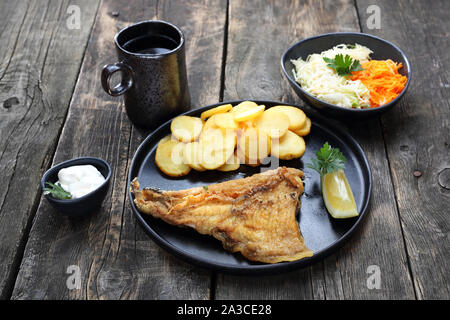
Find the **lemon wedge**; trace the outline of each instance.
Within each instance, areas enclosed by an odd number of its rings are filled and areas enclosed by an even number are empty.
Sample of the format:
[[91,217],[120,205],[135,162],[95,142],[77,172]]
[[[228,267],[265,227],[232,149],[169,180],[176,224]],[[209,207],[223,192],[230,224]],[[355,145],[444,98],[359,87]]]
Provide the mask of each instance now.
[[339,170],[326,174],[321,178],[323,199],[326,207],[328,211],[333,218],[340,219],[349,218],[358,216],[358,213],[355,200],[351,189],[343,169],[339,169]]

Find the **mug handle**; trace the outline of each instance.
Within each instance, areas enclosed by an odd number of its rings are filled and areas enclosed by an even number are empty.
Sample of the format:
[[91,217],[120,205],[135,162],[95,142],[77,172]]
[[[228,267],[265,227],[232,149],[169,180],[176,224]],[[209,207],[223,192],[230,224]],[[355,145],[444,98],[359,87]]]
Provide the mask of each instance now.
[[[108,64],[104,66],[101,75],[101,80],[103,89],[111,96],[117,96],[121,95],[127,91],[132,87],[134,83],[133,74],[131,67],[126,64],[122,62],[118,62],[113,64]],[[109,82],[110,78],[114,72],[118,71],[122,71],[122,78],[120,84],[112,88],[110,87]]]

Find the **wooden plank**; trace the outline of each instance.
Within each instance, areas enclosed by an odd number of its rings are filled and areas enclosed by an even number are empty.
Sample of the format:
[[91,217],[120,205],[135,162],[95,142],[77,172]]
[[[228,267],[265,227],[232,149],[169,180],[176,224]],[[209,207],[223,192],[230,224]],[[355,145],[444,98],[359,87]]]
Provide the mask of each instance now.
[[[365,22],[374,12],[366,10],[372,1],[357,1],[359,13],[362,19],[362,27],[364,31],[377,35],[398,45],[409,58],[413,73],[411,84],[407,94],[397,107],[382,117],[383,131],[389,163],[410,265],[417,297],[421,299],[450,299],[450,275],[448,271],[448,261],[450,261],[449,242],[449,219],[450,187],[448,181],[450,169],[450,142],[449,127],[450,111],[449,102],[450,54],[448,50],[450,43],[448,14],[450,7],[449,1],[376,1],[380,14],[381,29],[370,30]],[[413,176],[416,170],[423,174],[419,177]]]
[[[369,216],[360,230],[343,248],[322,262],[305,269],[281,275],[262,277],[238,277],[219,274],[217,281],[216,299],[364,299],[415,298],[408,272],[405,252],[394,197],[389,193],[392,189],[379,122],[376,121],[368,124],[357,125],[350,129],[354,136],[358,138],[369,159],[373,171],[374,187]],[[305,105],[295,94],[281,74],[279,62],[282,54],[291,44],[306,37],[327,32],[340,31],[359,31],[357,14],[352,1],[287,1],[282,3],[274,2],[245,1],[239,2],[233,0],[230,4],[229,25],[229,35],[225,83],[225,99],[265,99],[287,101]],[[381,274],[381,287],[379,290],[367,288],[367,268],[372,265],[379,266]]]
[[[37,207],[41,192],[37,186],[43,173],[49,166],[64,119],[68,108],[99,1],[38,1],[2,1],[0,13],[0,42],[0,119],[0,175],[2,179],[0,186],[0,271],[0,298],[8,298],[12,289],[28,232]],[[67,7],[75,2],[79,7],[80,27],[66,23],[72,13]]]
[[[199,104],[208,101],[217,101],[220,90],[220,66],[222,58],[223,32],[226,13],[224,3],[218,0],[204,1],[190,1],[181,5],[174,1],[120,1],[106,0],[101,3],[69,113],[54,159],[54,163],[81,155],[97,156],[107,160],[114,169],[109,193],[100,211],[93,215],[80,220],[72,220],[62,217],[50,207],[45,200],[41,201],[30,235],[13,293],[13,299],[205,299],[210,297],[210,271],[199,269],[176,259],[161,249],[145,234],[132,213],[126,195],[126,182],[129,165],[138,144],[146,132],[133,128],[125,113],[121,99],[113,98],[104,93],[99,82],[101,66],[116,61],[116,55],[113,43],[114,34],[123,27],[138,21],[156,18],[163,18],[180,26],[185,33],[187,44],[187,62],[190,71],[189,78],[193,104]],[[75,265],[80,269],[81,289],[69,290],[65,283],[70,275],[65,273],[70,265]]]
[[[361,228],[337,254],[330,257],[313,269],[313,284],[315,299],[415,299],[414,291],[408,268],[407,261],[392,184],[389,174],[382,133],[378,120],[356,124],[348,129],[353,136],[357,138],[367,156],[372,170],[373,188],[371,202],[368,209],[369,214]],[[380,277],[380,289],[368,287],[367,283],[375,271]]]

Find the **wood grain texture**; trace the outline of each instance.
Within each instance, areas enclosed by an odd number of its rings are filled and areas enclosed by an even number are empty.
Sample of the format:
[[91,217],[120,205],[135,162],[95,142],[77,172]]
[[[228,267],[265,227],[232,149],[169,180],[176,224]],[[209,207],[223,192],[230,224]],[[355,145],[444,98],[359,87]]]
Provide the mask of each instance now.
[[[447,217],[449,198],[449,72],[448,1],[370,1],[366,0],[316,1],[285,1],[229,0],[229,27],[225,34],[227,2],[219,0],[187,1],[122,1],[104,0],[100,6],[65,124],[58,143],[57,138],[63,123],[98,5],[97,1],[3,1],[0,7],[0,135],[0,172],[5,181],[0,187],[0,298],[8,298],[15,283],[12,299],[184,299],[351,299],[449,299],[449,279],[446,265],[449,260],[449,221]],[[193,107],[217,102],[223,93],[224,99],[264,99],[286,101],[306,105],[295,94],[281,74],[280,59],[285,49],[301,38],[326,32],[360,30],[378,35],[397,44],[408,56],[413,68],[413,80],[408,93],[399,105],[379,120],[344,126],[360,143],[368,157],[373,176],[373,192],[367,220],[343,248],[323,261],[303,270],[267,277],[238,277],[219,274],[211,285],[211,273],[178,260],[158,247],[144,232],[132,214],[126,192],[126,179],[131,159],[138,145],[149,132],[132,126],[126,116],[121,99],[108,96],[101,89],[99,78],[102,65],[117,61],[112,39],[118,30],[134,22],[154,18],[165,19],[181,27],[186,35],[189,82]],[[114,171],[108,195],[100,211],[84,219],[68,219],[56,213],[40,195],[36,185],[48,165],[82,155],[97,156],[109,161]],[[66,26],[68,4],[80,5],[82,22],[80,30],[69,30]],[[370,14],[365,10],[374,3],[381,9],[381,30],[369,30],[366,21]],[[81,290],[69,290],[66,284],[69,265],[79,266],[81,273]],[[376,266],[380,269],[381,289],[368,289],[368,266]],[[225,83],[221,83],[222,61],[225,57]],[[423,174],[419,178],[412,175],[417,169]]]
[[[219,102],[221,86],[221,72],[227,4],[222,0],[204,1],[193,0],[185,2],[181,6],[179,1],[159,1],[157,17],[175,24],[182,29],[186,37],[186,52],[188,79],[191,98],[191,109]],[[212,272],[205,270],[200,270],[196,267],[180,261],[172,255],[167,253],[150,240],[148,236],[138,224],[136,228],[135,241],[144,245],[163,259],[156,259],[151,263],[156,269],[162,260],[167,264],[172,263],[181,264],[185,268],[170,269],[171,275],[179,285],[188,279],[194,277],[191,281],[202,289],[201,291],[190,285],[185,289],[193,291],[191,295],[182,296],[169,288],[177,285],[162,282],[159,289],[161,292],[156,291],[150,295],[146,293],[145,298],[184,298],[209,299],[214,293],[210,292]],[[130,144],[130,157],[150,132],[133,126]],[[133,215],[127,193],[125,207],[125,213],[136,225],[137,222]],[[165,272],[170,271],[165,268]]]
[[[49,206],[45,199],[41,200],[31,231],[17,279],[12,298],[19,299],[208,299],[210,295],[210,271],[199,269],[176,259],[157,246],[144,232],[133,215],[126,195],[127,187],[126,181],[129,165],[136,149],[146,132],[133,128],[125,113],[122,99],[109,97],[102,89],[100,83],[100,73],[102,65],[116,61],[113,37],[118,30],[134,22],[157,18],[167,20],[180,26],[186,34],[187,60],[190,70],[204,70],[190,73],[189,79],[193,104],[218,100],[220,88],[220,66],[222,58],[223,29],[226,13],[223,2],[217,0],[200,2],[190,1],[179,7],[175,1],[116,1],[108,0],[101,3],[70,109],[55,155],[54,163],[78,156],[90,155],[103,158],[111,164],[113,171],[109,192],[100,211],[91,216],[75,220],[62,217]],[[69,290],[66,285],[67,277],[66,270],[71,265],[79,266],[81,273],[81,289]]]
[[68,107],[77,78],[89,35],[98,5],[98,1],[76,1],[80,8],[80,29],[68,29],[66,22],[69,17],[67,9],[74,1],[3,1],[0,5],[0,90],[0,175],[3,179],[0,188],[0,298],[7,298],[10,294],[31,222],[35,213],[41,192],[37,186],[43,173],[49,166]]
[[228,50],[226,64],[224,100],[228,100],[238,98],[245,99],[249,97],[279,101],[285,100],[290,101],[298,99],[296,94],[291,90],[289,84],[283,78],[280,64],[281,56],[287,48],[302,38],[323,33],[337,31],[355,31],[358,26],[357,16],[351,1],[306,1],[290,0],[277,3],[276,1],[239,1],[230,1],[228,40]]
[[[373,172],[374,186],[368,218],[360,229],[343,248],[323,261],[305,269],[286,274],[256,278],[219,275],[217,280],[216,299],[411,299],[415,297],[407,266],[407,261],[390,177],[379,122],[359,125],[348,128],[359,141],[368,157]],[[359,31],[359,26],[354,1],[286,1],[282,2],[230,1],[229,36],[225,83],[225,99],[263,99],[287,101],[305,105],[295,94],[281,74],[280,61],[282,53],[291,45],[302,38],[327,32],[340,31]],[[378,266],[381,273],[381,289],[368,289],[367,280],[370,275],[367,268],[372,265]]]
[[[450,168],[450,102],[449,88],[450,68],[450,55],[448,50],[450,43],[448,14],[450,7],[449,1],[434,1],[430,2],[418,1],[377,1],[376,5],[380,8],[381,29],[370,30],[365,22],[372,12],[366,12],[372,1],[357,1],[363,30],[393,42],[401,48],[409,58],[413,72],[411,84],[407,94],[396,108],[382,117],[383,133],[401,221],[414,282],[417,298],[422,299],[450,299],[450,276],[447,265],[450,260],[449,221],[450,188],[440,179]],[[413,175],[417,169],[422,174],[419,178]]]

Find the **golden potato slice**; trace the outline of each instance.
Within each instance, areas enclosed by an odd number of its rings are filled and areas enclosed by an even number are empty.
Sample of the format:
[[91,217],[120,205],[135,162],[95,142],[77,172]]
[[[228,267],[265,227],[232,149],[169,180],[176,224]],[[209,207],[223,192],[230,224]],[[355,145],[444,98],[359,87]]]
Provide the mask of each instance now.
[[178,140],[186,143],[191,142],[197,139],[201,132],[203,127],[203,123],[201,119],[196,117],[186,116],[178,116],[172,120],[171,125],[171,129],[172,133]]
[[[185,164],[183,156],[184,146],[185,144],[175,140],[176,143],[177,144],[173,146],[171,154],[171,158],[173,163],[176,164]],[[170,140],[173,141],[175,141],[174,140]]]
[[184,164],[182,152],[184,147],[183,143],[173,140],[169,140],[158,144],[156,151],[155,157],[155,161],[160,170],[166,174],[170,176],[175,177],[183,176],[189,173],[191,169],[187,164]]
[[290,106],[275,106],[267,110],[267,111],[271,110],[271,112],[276,112],[276,111],[285,113],[288,118],[289,118],[290,122],[289,130],[294,131],[304,126],[307,118],[304,112],[300,109],[296,107]]
[[219,167],[217,170],[225,172],[238,170],[240,166],[240,162],[236,152],[226,161],[226,163]]
[[238,134],[238,135],[246,130],[250,128],[254,128],[255,126],[253,121],[244,121],[240,122],[237,122],[238,127],[237,127],[236,131]]
[[240,150],[242,149],[237,148],[236,151],[236,155],[240,163],[254,167],[258,166],[262,163],[257,159],[249,159],[245,156],[244,151]]
[[246,129],[250,128],[254,128],[255,126],[254,122],[252,121],[243,121],[238,123],[240,129],[241,128]]
[[203,112],[200,117],[202,119],[206,119],[210,117],[215,114],[225,113],[229,111],[233,108],[231,104],[227,104],[225,105],[221,105]]
[[265,106],[263,105],[259,105],[257,106],[252,108],[246,109],[243,108],[241,111],[237,111],[233,113],[234,117],[234,120],[238,122],[252,120],[260,116],[264,112]]
[[220,113],[212,116],[211,118],[214,118],[215,125],[221,128],[226,129],[237,129],[238,127],[237,123],[234,120],[233,114],[231,113]]
[[262,115],[255,119],[254,123],[256,128],[265,132],[272,138],[279,138],[283,136],[288,130],[290,123],[290,121],[287,115],[281,111],[272,110],[272,108],[265,111]]
[[[245,156],[250,162],[256,162],[260,161],[268,156],[270,152],[271,148],[271,140],[269,135],[263,131],[256,128],[249,128],[241,133],[238,140],[238,148]],[[248,161],[244,162],[247,163]]]
[[201,166],[201,151],[199,142],[192,142],[184,145],[183,153],[183,157],[184,163],[188,165],[193,169],[197,171],[205,171],[206,169]]
[[178,140],[171,134],[169,134],[167,135],[160,140],[158,144],[161,144],[170,140]]
[[219,129],[215,122],[215,118],[216,117],[212,116],[208,118],[204,124],[202,130],[199,140],[201,140],[205,132],[214,129]]
[[215,122],[214,117],[211,117],[207,119],[203,127],[203,131],[210,129],[218,128],[217,127],[217,126]]
[[311,129],[311,120],[308,118],[307,117],[305,124],[305,126],[300,128],[300,129],[295,130],[294,133],[295,133],[299,136],[305,136],[309,134]]
[[225,172],[234,171],[239,169],[240,167],[240,163],[233,164],[229,164],[225,163],[225,164],[218,168],[216,169],[223,172]]
[[213,170],[218,168],[225,164],[227,157],[231,153],[226,152],[230,150],[222,149],[217,149],[210,145],[203,145],[202,143],[202,159],[201,166],[208,170]]
[[288,130],[284,136],[279,139],[272,139],[271,150],[271,155],[283,160],[289,160],[300,157],[304,154],[305,150],[305,142],[303,138]]
[[259,105],[252,101],[243,101],[231,109],[231,111],[233,114],[237,112],[241,112],[247,110],[249,110],[258,106]]
[[234,151],[236,144],[236,134],[234,130],[227,130],[218,128],[216,129],[211,129],[203,132],[200,140],[201,156],[201,166],[209,170],[216,169],[224,164],[232,155]]

